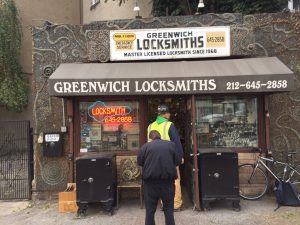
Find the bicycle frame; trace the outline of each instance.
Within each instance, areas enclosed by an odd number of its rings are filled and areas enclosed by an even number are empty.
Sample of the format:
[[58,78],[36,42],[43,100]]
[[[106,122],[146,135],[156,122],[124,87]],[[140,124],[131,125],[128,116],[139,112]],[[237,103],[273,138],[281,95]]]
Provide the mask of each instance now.
[[[286,181],[290,181],[290,178],[294,175],[295,171],[300,177],[300,173],[298,173],[298,171],[294,169],[292,169],[292,171],[290,173],[289,179]],[[300,184],[300,180],[299,182],[293,182],[299,184]]]
[[[256,162],[252,164],[247,163],[240,165],[239,170],[240,174],[243,174],[242,179],[242,184],[240,180],[240,196],[245,199],[249,200],[253,200],[258,199],[264,195],[268,189],[268,188],[273,187],[273,180],[274,179],[270,180],[271,176],[276,180],[280,182],[290,182],[293,184],[297,184],[297,188],[299,187],[300,181],[299,177],[300,175],[299,165],[295,165],[288,162],[283,162],[277,161],[271,157],[269,158],[262,156],[262,151],[257,157]],[[268,162],[274,164],[279,164],[283,168],[283,172],[281,169],[279,174],[275,174],[271,165],[269,167]],[[253,187],[253,193],[251,192]],[[270,174],[268,177],[268,172]]]
[[[275,162],[273,158],[269,159],[271,158],[267,158],[265,157],[259,156],[259,157],[256,163],[255,168],[253,171],[253,172],[250,178],[251,179],[256,170],[260,163],[276,180],[280,181],[280,180],[272,171],[262,160],[268,161],[273,163]],[[286,163],[276,162],[280,164],[284,164]]]
[[[289,182],[291,177],[292,177],[295,172],[298,173],[289,163],[286,163],[274,160],[273,158],[268,158],[261,156],[259,156],[258,160],[257,160],[255,168],[253,173],[253,175],[256,170],[256,168],[260,165],[262,165],[276,180],[281,181],[272,171],[264,162],[263,160],[271,162],[275,164],[280,164],[285,166],[283,171],[283,175],[282,180],[286,182]],[[290,171],[289,177],[286,181],[285,178],[287,171]],[[252,174],[251,177],[252,179]]]

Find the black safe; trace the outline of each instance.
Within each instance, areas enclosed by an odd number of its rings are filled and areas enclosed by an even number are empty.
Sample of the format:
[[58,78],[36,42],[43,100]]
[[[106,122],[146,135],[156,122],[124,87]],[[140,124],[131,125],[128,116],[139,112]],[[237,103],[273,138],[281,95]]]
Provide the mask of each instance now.
[[200,169],[199,174],[201,205],[204,210],[210,209],[210,203],[219,200],[226,200],[231,202],[234,210],[240,210],[239,184],[238,165],[238,157],[237,153],[228,151],[214,151],[212,152],[200,153],[198,164]]
[[116,171],[115,154],[111,153],[88,153],[84,156],[76,158],[76,190],[78,210],[77,213],[79,215],[85,215],[89,203],[101,203],[105,211],[110,212],[111,216],[113,213],[113,205],[115,200],[116,184]]
[[43,133],[43,156],[50,157],[59,157],[63,156],[63,134],[59,132],[54,133],[54,132]]

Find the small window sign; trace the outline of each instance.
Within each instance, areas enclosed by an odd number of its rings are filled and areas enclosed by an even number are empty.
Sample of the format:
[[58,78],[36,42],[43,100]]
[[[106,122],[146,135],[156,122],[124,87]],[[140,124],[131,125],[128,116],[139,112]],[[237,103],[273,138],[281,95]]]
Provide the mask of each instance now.
[[60,138],[60,134],[46,134],[45,137],[45,141],[48,142],[58,142]]
[[88,149],[86,148],[82,148],[81,147],[80,152],[88,152]]

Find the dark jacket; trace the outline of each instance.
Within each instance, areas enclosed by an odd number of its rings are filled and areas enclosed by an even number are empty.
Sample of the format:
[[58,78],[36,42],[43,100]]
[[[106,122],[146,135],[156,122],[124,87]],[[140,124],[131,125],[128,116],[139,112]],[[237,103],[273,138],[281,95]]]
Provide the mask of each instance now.
[[176,128],[173,123],[172,125],[171,123],[171,125],[168,132],[169,136],[171,141],[175,143],[176,145],[177,152],[178,152],[181,158],[183,158],[183,150],[182,145],[180,139],[180,137]]
[[174,142],[158,139],[157,139],[143,145],[138,155],[137,161],[138,165],[143,166],[142,175],[142,180],[171,180],[176,179],[177,175],[176,170],[176,166],[180,165],[181,161],[181,157],[177,150],[176,151],[176,146]]

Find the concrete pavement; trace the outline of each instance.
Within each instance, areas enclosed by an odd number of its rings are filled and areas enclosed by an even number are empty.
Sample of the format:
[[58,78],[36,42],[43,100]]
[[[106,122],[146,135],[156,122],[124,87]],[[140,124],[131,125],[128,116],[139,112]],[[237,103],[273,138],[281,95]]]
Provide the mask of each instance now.
[[[115,211],[115,215],[111,216],[101,211],[99,206],[92,206],[88,209],[86,218],[78,218],[75,213],[58,213],[58,205],[56,200],[50,201],[42,201],[32,202],[28,201],[16,202],[18,201],[10,202],[0,201],[0,224],[17,225],[29,224],[32,225],[87,225],[91,224],[104,225],[144,225],[145,209],[139,209],[139,201],[134,199],[121,202],[119,210]],[[273,197],[264,197],[263,199],[255,201],[241,201],[241,212],[234,212],[226,202],[220,202],[212,205],[212,211],[193,211],[191,207],[186,207],[183,211],[175,213],[175,220],[177,225],[226,225],[257,225],[262,224],[283,225],[300,225],[300,207],[281,207],[275,213],[274,210],[277,205]],[[164,225],[164,216],[162,211],[158,210],[156,214],[156,225]]]

